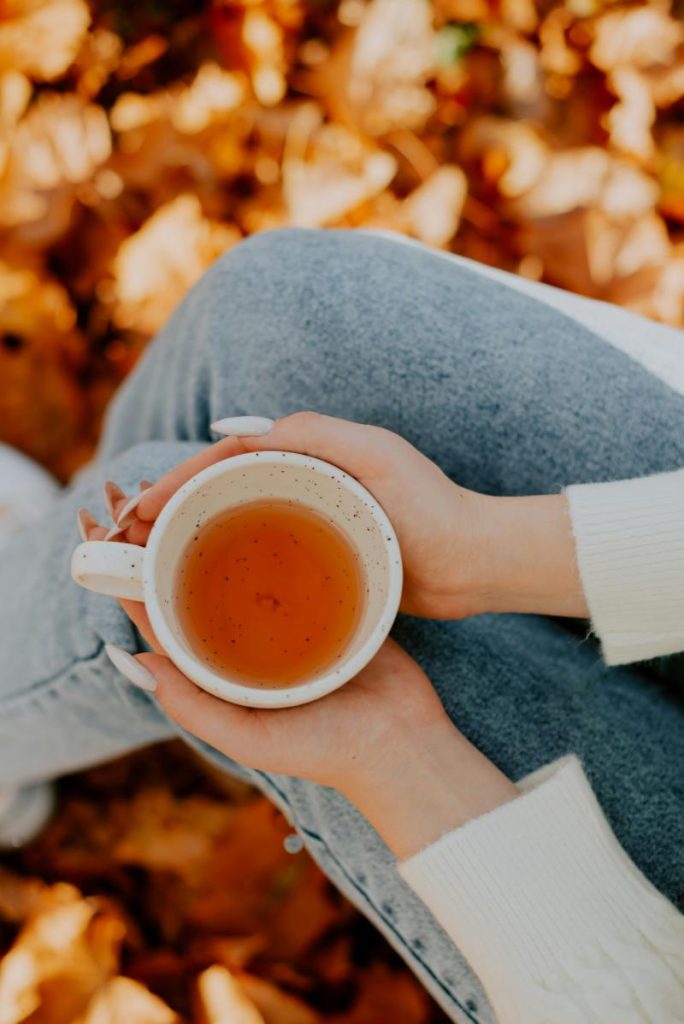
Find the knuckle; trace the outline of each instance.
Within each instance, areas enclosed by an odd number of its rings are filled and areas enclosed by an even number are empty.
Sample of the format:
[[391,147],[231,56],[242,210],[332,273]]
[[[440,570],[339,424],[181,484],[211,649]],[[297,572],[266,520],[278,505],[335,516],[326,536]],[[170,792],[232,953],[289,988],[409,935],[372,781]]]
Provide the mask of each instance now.
[[320,414],[310,410],[301,410],[286,417],[280,422],[285,429],[291,429],[297,434],[310,434],[316,432],[320,425],[323,418]]

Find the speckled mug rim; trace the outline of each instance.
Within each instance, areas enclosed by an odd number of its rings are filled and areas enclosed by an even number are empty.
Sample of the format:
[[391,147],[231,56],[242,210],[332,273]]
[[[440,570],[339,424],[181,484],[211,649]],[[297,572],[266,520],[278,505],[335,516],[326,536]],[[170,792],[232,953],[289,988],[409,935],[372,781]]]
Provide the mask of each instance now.
[[[377,652],[389,633],[397,613],[401,597],[403,576],[400,548],[392,524],[377,500],[352,476],[328,462],[298,453],[266,450],[235,456],[202,470],[183,484],[166,504],[157,518],[148,539],[143,567],[143,586],[146,609],[153,629],[162,646],[177,667],[202,689],[222,699],[246,706],[266,708],[279,708],[304,704],[320,698],[334,691],[360,672]],[[337,482],[362,502],[378,525],[388,560],[388,581],[386,598],[379,618],[365,642],[352,656],[314,679],[286,688],[257,688],[234,682],[210,670],[181,646],[162,613],[156,586],[157,555],[167,527],[187,500],[208,482],[223,475],[228,475],[257,462],[264,465],[291,465],[320,473]],[[303,494],[299,503],[310,508]],[[226,502],[226,509],[239,505]]]

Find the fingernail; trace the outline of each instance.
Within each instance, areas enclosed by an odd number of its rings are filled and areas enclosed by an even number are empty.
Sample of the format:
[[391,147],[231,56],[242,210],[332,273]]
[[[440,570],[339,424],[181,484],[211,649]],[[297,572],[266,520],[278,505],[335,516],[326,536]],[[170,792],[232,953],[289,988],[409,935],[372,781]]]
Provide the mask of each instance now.
[[120,529],[124,529],[131,525],[138,518],[133,514],[145,492],[141,491],[130,499],[121,510],[116,520],[116,524]]
[[112,481],[106,481],[104,485],[104,497],[106,509],[108,514],[111,519],[115,519],[114,512],[114,503],[120,501],[126,497],[125,492],[117,485]]
[[269,418],[257,416],[236,416],[217,420],[211,424],[211,429],[217,434],[236,436],[255,436],[268,434],[274,427],[275,421]]
[[107,655],[113,664],[128,681],[146,692],[153,693],[157,690],[157,683],[153,675],[134,657],[128,652],[114,645],[106,644],[105,649]]
[[111,527],[108,532],[103,539],[105,541],[111,540],[120,535],[124,533],[126,528],[116,525]]
[[86,508],[79,508],[77,515],[77,523],[80,536],[83,541],[87,541],[89,530],[98,525],[97,521]]
[[146,480],[141,480],[139,486],[140,491],[144,491],[151,488],[154,483]]

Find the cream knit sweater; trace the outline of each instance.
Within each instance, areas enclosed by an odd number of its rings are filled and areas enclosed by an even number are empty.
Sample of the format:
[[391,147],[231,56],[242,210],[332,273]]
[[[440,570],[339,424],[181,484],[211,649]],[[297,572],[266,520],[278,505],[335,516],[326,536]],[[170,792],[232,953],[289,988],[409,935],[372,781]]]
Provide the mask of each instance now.
[[[447,835],[400,866],[402,876],[428,906],[479,975],[500,1024],[676,1024],[684,1021],[684,918],[648,882],[617,843],[576,758],[571,756],[536,772],[519,783],[521,797]],[[608,664],[615,665],[684,650],[684,470],[637,480],[568,488],[580,570],[593,624]]]

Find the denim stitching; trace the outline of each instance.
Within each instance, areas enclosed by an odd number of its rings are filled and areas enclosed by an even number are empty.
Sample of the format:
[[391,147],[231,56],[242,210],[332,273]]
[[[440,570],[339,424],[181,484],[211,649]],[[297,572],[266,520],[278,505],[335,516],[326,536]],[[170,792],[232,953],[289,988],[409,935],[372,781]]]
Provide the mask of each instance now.
[[[391,921],[381,912],[367,893],[360,887],[344,865],[333,852],[331,848],[321,836],[304,826],[297,824],[298,830],[312,840],[320,843],[326,853],[334,862],[353,888],[362,896],[364,900],[397,938],[405,949],[419,962],[426,972],[446,995],[473,1024],[482,1024],[479,1018],[472,1014],[435,974],[422,957],[418,956]],[[292,804],[289,798],[272,780],[265,772],[255,771],[257,775],[278,794],[279,798],[292,810]]]

